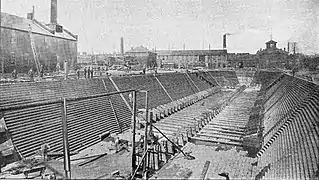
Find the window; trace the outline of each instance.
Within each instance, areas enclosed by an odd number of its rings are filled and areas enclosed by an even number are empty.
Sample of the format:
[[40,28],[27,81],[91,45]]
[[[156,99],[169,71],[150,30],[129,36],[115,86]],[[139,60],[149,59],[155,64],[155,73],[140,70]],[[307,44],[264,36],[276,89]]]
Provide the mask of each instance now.
[[24,53],[23,58],[24,63],[27,62],[25,63],[29,66],[30,65],[29,58],[28,59],[29,54],[28,53]]
[[11,65],[16,65],[16,57],[15,52],[11,52],[11,56],[10,61]]

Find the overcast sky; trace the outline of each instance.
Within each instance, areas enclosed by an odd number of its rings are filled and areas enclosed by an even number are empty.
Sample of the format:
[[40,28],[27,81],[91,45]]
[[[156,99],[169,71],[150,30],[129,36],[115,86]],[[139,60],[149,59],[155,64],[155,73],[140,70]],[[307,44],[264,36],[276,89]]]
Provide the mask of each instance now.
[[[273,40],[278,41],[278,47],[282,49],[287,46],[287,41],[298,41],[298,51],[309,53],[319,53],[319,0],[58,0],[58,23],[75,34],[79,35],[78,47],[79,51],[96,52],[108,52],[119,51],[120,37],[124,37],[125,45],[125,51],[135,46],[143,45],[149,48],[164,49],[182,49],[184,43],[187,49],[207,49],[210,43],[211,49],[222,49],[222,35],[227,32],[233,34],[227,37],[228,52],[246,52],[255,53],[259,49],[265,47],[265,42],[269,40],[272,31]],[[26,17],[27,12],[31,12],[33,4],[36,9],[35,19],[45,22],[49,22],[50,16],[50,0],[2,0],[2,11],[20,16]]]

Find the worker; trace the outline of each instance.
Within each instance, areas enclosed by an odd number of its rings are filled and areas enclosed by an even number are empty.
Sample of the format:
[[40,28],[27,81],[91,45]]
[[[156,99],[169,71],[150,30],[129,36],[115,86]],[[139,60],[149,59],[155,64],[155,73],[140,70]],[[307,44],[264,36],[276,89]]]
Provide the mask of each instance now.
[[40,77],[42,78],[44,73],[44,69],[42,64],[40,67]]
[[140,135],[140,137],[138,143],[138,151],[142,152],[143,151],[144,143],[144,135]]
[[292,72],[293,77],[294,77],[296,72],[298,71],[296,70],[298,69],[294,68],[293,67]]
[[13,79],[17,79],[17,72],[15,68],[12,73],[12,77]]
[[84,75],[86,79],[87,77],[87,70],[85,66],[84,68]]
[[88,67],[88,71],[87,72],[88,76],[86,77],[90,78],[90,71],[91,73],[90,67]]
[[33,76],[34,76],[33,69],[31,68],[28,73],[29,77],[30,77],[30,81],[33,82],[34,81]]
[[78,69],[76,70],[77,78],[80,79],[80,70]]
[[149,132],[149,142],[147,143],[153,144],[157,143],[158,139],[159,139],[158,136],[156,136],[152,130]]
[[50,147],[47,143],[43,142],[42,141],[41,150],[43,156],[43,160],[46,161],[47,161],[47,157],[49,150],[50,152]]
[[132,103],[133,103],[133,100],[132,93],[129,93],[129,102]]
[[61,68],[59,63],[57,63],[56,67],[56,71],[59,73]]
[[115,142],[115,147],[117,153],[119,151],[120,141],[119,137],[116,137]]
[[94,74],[93,68],[92,66],[91,71],[91,78],[93,78],[93,72]]

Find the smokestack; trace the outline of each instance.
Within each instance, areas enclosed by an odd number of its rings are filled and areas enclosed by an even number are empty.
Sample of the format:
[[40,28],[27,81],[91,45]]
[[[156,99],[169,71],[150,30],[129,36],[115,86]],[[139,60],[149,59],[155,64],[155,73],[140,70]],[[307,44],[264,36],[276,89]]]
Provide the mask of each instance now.
[[35,15],[35,8],[33,5],[33,9],[31,13],[27,13],[27,19],[33,20]]
[[288,53],[290,53],[289,45],[290,43],[288,41],[287,48]]
[[57,0],[51,0],[51,19],[50,23],[53,24],[57,24]]
[[34,19],[35,15],[35,6],[33,4],[32,11],[32,21]]
[[121,48],[120,46],[120,52],[123,57],[124,53],[124,39],[122,36],[120,39],[120,44]]
[[226,49],[226,34],[224,34],[223,37],[223,49]]

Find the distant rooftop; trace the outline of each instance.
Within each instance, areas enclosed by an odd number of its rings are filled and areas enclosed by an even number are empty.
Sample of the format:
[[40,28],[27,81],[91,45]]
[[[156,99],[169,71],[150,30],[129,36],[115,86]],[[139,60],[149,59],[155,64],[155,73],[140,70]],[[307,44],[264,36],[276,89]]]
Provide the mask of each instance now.
[[29,30],[29,26],[31,26],[32,32],[35,33],[43,35],[56,37],[76,41],[75,35],[74,35],[65,29],[64,28],[62,33],[57,32],[53,33],[52,32],[53,30],[47,25],[38,21],[35,18],[33,21],[29,19],[6,13],[1,12],[1,28],[10,29],[15,30],[28,32]]
[[139,46],[134,48],[133,47],[129,50],[125,52],[152,52],[145,47],[143,46]]
[[266,44],[276,44],[277,42],[273,40],[269,40],[271,41],[266,42]]
[[227,50],[158,50],[155,52],[159,55],[222,55],[227,54]]

